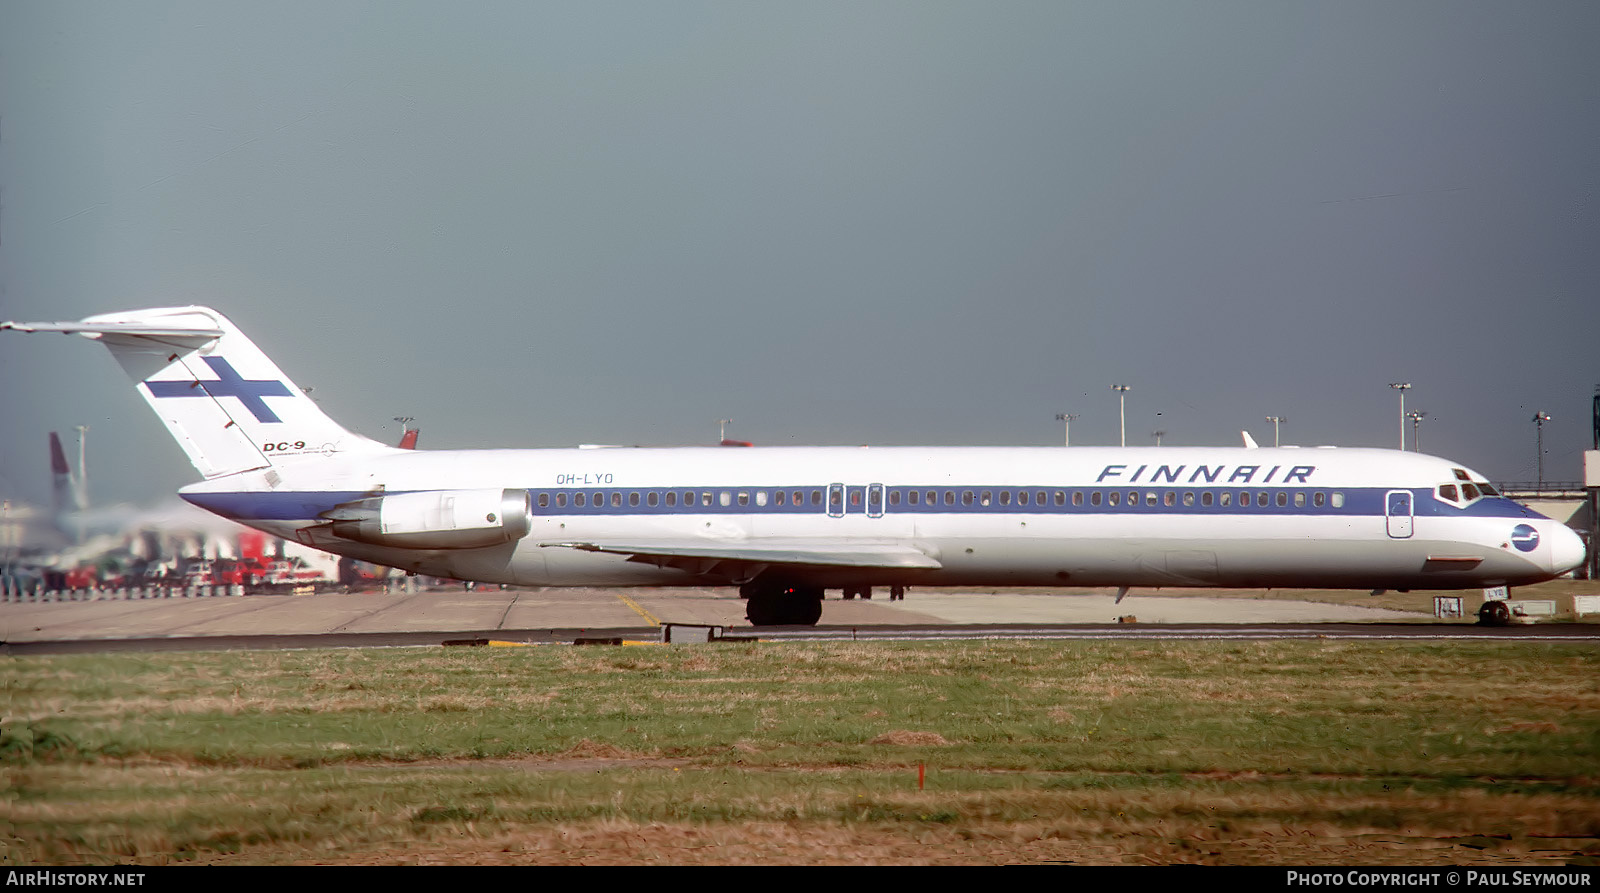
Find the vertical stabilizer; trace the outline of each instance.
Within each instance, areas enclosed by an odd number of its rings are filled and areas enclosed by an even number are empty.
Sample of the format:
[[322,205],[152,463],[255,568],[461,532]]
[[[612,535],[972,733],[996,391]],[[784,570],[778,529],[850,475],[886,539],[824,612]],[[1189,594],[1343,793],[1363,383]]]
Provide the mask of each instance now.
[[53,493],[53,509],[56,516],[60,517],[75,509],[75,488],[70,468],[67,462],[58,434],[51,431],[49,435]]
[[26,332],[76,333],[103,343],[137,384],[137,388],[204,477],[213,478],[308,457],[347,452],[381,452],[393,449],[349,432],[327,417],[260,349],[219,312],[203,307],[146,309],[94,316],[77,322],[0,324],[0,328]]

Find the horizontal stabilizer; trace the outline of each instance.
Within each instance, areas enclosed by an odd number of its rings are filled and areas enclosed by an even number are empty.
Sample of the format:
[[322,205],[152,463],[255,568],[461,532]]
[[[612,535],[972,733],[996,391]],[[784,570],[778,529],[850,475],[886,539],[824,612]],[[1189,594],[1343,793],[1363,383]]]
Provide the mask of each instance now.
[[199,471],[207,479],[263,468],[304,457],[321,457],[343,452],[377,453],[393,450],[345,430],[326,416],[260,349],[223,315],[209,308],[195,306],[146,309],[99,315],[73,322],[0,322],[0,332],[79,334],[107,347]]

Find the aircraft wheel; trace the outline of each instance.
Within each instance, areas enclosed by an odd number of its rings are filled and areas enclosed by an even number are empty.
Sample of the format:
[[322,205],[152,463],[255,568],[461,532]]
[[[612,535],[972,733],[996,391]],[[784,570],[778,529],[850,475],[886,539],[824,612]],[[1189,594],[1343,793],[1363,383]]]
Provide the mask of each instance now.
[[800,625],[813,626],[820,620],[823,590],[788,586],[749,587],[747,594],[746,618],[755,626]]
[[1479,611],[1479,624],[1487,626],[1508,626],[1511,621],[1511,611],[1504,601],[1491,601],[1483,604]]

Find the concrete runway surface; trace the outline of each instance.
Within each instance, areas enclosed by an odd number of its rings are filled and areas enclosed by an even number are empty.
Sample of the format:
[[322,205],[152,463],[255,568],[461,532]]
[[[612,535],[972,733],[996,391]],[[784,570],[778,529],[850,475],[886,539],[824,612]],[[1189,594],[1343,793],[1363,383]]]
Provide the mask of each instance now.
[[[733,589],[533,589],[475,591],[439,589],[425,592],[247,596],[0,604],[0,639],[7,643],[200,637],[479,632],[497,630],[569,629],[593,631],[632,629],[666,623],[722,625],[733,631],[752,629],[744,617],[744,603]],[[903,601],[889,602],[885,593],[870,601],[831,598],[825,601],[821,626],[956,626],[986,624],[1116,624],[1118,616],[1135,616],[1141,624],[1381,623],[1432,621],[1431,614],[1286,600],[1130,594],[1120,605],[1104,594],[912,590]]]

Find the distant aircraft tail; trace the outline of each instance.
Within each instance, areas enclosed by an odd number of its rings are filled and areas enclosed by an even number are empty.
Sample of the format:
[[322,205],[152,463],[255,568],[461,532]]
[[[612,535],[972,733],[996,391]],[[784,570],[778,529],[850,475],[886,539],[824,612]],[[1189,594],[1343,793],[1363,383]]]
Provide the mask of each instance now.
[[195,468],[208,479],[292,461],[297,458],[347,452],[386,452],[394,449],[352,433],[331,420],[265,354],[222,314],[204,307],[146,309],[94,316],[75,322],[35,323],[0,322],[0,330],[76,333],[103,343],[138,385],[138,389],[188,455]]
[[49,437],[53,486],[54,511],[58,517],[66,513],[83,507],[76,504],[76,486],[57,432],[50,432]]

